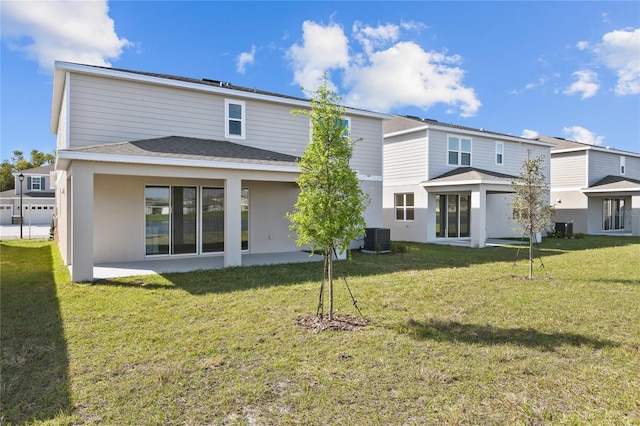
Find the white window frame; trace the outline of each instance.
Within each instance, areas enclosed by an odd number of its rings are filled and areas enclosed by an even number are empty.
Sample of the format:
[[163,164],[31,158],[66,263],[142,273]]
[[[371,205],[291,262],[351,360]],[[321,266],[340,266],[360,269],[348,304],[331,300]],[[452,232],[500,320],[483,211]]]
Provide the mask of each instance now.
[[495,164],[498,165],[504,165],[504,144],[505,143],[496,141],[495,146]]
[[[41,176],[28,176],[27,183],[27,190],[32,191],[42,191],[44,186],[44,178]],[[37,180],[38,184],[38,188],[34,188],[34,184]]]
[[[246,139],[246,103],[242,101],[230,99],[225,99],[225,138]],[[230,117],[230,105],[239,105],[241,108],[241,119]],[[241,133],[240,135],[230,133],[230,121],[240,121]]]
[[[415,193],[409,192],[405,193],[394,193],[394,217],[396,221],[401,222],[411,222],[415,221]],[[407,219],[407,210],[413,210],[413,219]],[[413,203],[410,205],[407,204],[407,196],[409,195],[413,196]],[[398,205],[398,196],[402,196],[403,205]],[[402,219],[398,219],[398,212],[402,210]]]
[[620,156],[620,175],[625,175],[626,169],[625,160],[625,156]]
[[[346,121],[348,135],[345,136],[350,136],[351,134],[351,118],[348,116],[344,117],[343,118],[343,122]],[[312,140],[313,136],[313,122],[310,117],[309,120],[309,140]]]
[[[446,162],[448,166],[465,166],[472,167],[472,148],[473,142],[471,137],[464,137],[456,135],[447,135],[446,144]],[[463,139],[469,141],[469,150],[467,151],[462,149],[462,143]],[[450,152],[456,152],[456,158],[457,162],[453,164],[450,160]],[[462,157],[463,154],[469,154],[469,164],[463,164]],[[452,150],[450,146],[451,139],[457,139],[457,148]]]

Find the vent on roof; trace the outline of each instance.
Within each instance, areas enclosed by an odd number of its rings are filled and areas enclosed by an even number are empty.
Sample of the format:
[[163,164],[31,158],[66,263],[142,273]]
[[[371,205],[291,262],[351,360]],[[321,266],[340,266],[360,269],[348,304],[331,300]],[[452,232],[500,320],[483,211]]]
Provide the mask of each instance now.
[[218,80],[209,79],[203,78],[202,81],[207,83],[211,83],[217,85],[221,87],[227,87],[231,85],[231,83]]

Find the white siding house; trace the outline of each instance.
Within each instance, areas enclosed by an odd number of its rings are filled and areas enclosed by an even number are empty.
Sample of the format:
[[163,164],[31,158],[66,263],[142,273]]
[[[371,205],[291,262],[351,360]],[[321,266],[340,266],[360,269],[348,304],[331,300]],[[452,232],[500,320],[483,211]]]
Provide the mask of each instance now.
[[[223,257],[225,266],[241,265],[243,254],[299,252],[284,215],[293,208],[299,190],[295,182],[299,172],[297,160],[304,152],[310,133],[308,118],[290,112],[311,107],[308,100],[240,87],[223,82],[57,62],[54,76],[51,129],[57,136],[56,191],[58,210],[58,240],[63,259],[71,268],[73,281],[92,280],[95,265],[104,263],[191,257]],[[384,114],[347,108],[352,137],[362,139],[356,145],[351,165],[359,173],[362,187],[373,200],[364,214],[368,227],[382,227],[382,139]]]
[[390,229],[392,239],[398,241],[433,242],[466,242],[473,247],[484,247],[488,238],[523,236],[516,229],[512,219],[512,210],[509,206],[513,191],[511,185],[529,151],[532,156],[544,155],[547,177],[549,172],[550,150],[552,144],[488,131],[443,123],[434,120],[395,116],[385,123],[384,150],[383,224]]
[[[23,219],[23,224],[50,225],[54,214],[55,203],[54,199],[55,193],[51,186],[51,173],[55,169],[52,164],[39,167],[13,172],[15,189],[7,190],[0,193],[0,224],[4,225],[11,224],[19,224],[21,214]],[[24,176],[21,183],[19,178],[20,175]]]
[[640,236],[640,153],[628,152],[605,147],[591,145],[558,138],[540,137],[539,140],[556,144],[551,151],[551,197],[556,209],[555,222],[572,224],[573,232],[592,234],[623,234]]

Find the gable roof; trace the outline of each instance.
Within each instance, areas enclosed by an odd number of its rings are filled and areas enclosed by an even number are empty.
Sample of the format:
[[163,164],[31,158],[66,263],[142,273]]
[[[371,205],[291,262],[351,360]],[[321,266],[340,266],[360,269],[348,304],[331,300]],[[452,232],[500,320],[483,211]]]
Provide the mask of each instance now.
[[45,165],[38,167],[28,169],[20,170],[13,172],[13,175],[17,176],[21,173],[24,175],[49,175],[49,173],[55,170],[55,168],[54,164],[49,164],[51,165]]
[[506,174],[497,172],[480,169],[472,167],[460,167],[447,172],[433,179],[430,179],[431,182],[435,181],[448,182],[458,181],[462,180],[466,181],[477,180],[487,180],[487,179],[500,181],[504,181],[510,183],[518,177]]
[[441,122],[435,119],[421,118],[413,116],[405,116],[393,115],[391,120],[388,120],[383,123],[385,137],[401,133],[409,133],[415,131],[434,129],[446,131],[461,131],[474,136],[495,137],[502,139],[514,140],[514,141],[536,145],[553,146],[553,144],[545,141],[531,139],[498,132],[464,126],[448,123]]
[[606,152],[614,154],[640,157],[640,153],[638,153],[616,149],[608,146],[599,146],[576,141],[569,140],[559,137],[539,136],[534,139],[541,141],[551,143],[555,145],[551,149],[551,153],[554,153],[595,150],[595,151]]
[[[257,99],[273,102],[284,103],[299,108],[311,108],[309,99],[272,92],[234,85],[224,81],[205,78],[199,79],[156,73],[146,72],[67,62],[55,61],[50,128],[52,133],[56,133],[62,106],[63,93],[65,89],[67,72],[99,76],[108,78],[142,82],[150,84],[185,88],[193,90],[198,90],[228,96]],[[381,113],[345,106],[348,114],[366,116],[385,120],[390,118],[389,114]]]
[[269,166],[284,166],[297,168],[297,157],[276,152],[251,147],[226,141],[203,139],[179,136],[164,137],[116,143],[89,146],[63,150],[58,150],[58,158],[66,161],[76,159],[97,159],[119,161],[124,157],[131,159],[138,158],[163,160],[164,159],[171,159],[212,162],[251,164]]

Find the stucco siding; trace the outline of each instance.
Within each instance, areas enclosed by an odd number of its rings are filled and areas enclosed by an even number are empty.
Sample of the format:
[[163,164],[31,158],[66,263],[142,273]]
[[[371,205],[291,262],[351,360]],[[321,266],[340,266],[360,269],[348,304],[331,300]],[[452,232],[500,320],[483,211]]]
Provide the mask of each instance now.
[[[415,185],[398,185],[396,186],[385,186],[383,193],[383,226],[390,229],[390,233],[392,241],[402,241],[423,242],[427,241],[428,220],[427,215],[427,193],[422,187]],[[410,221],[396,220],[395,209],[395,194],[402,193],[414,193],[414,220]]]
[[521,237],[522,233],[518,228],[516,223],[513,220],[513,209],[509,203],[513,198],[513,194],[487,194],[486,200],[487,204],[486,225],[487,238],[506,238]]
[[423,131],[414,133],[385,138],[384,149],[384,184],[390,186],[406,183],[417,183],[426,179],[427,167],[427,142]]

